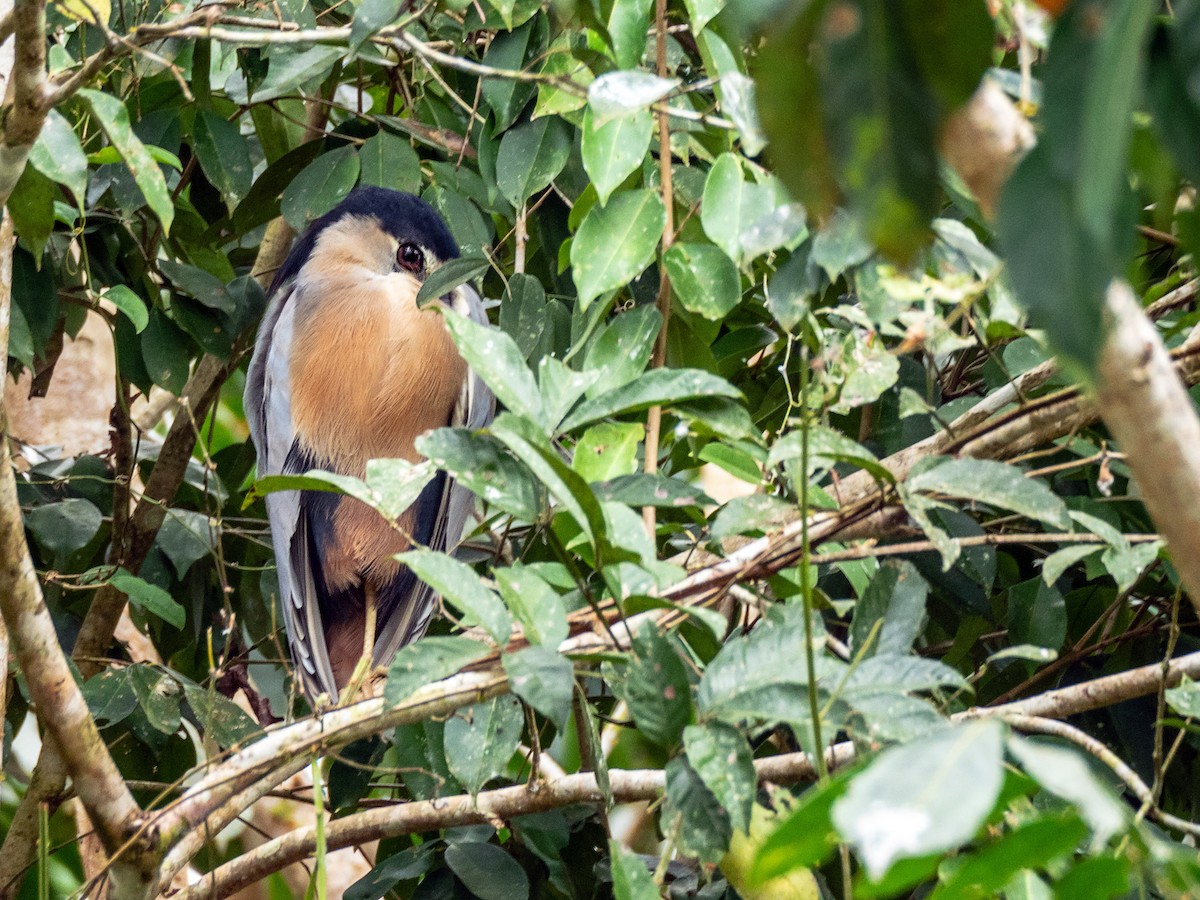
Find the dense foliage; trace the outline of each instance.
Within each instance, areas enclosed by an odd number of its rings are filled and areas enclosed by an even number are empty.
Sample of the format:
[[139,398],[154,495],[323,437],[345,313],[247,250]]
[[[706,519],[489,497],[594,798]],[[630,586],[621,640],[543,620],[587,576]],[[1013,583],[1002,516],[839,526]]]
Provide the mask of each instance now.
[[[392,665],[383,695],[390,708],[473,662],[508,674],[510,691],[328,750],[321,815],[516,785],[553,769],[594,771],[601,802],[580,798],[500,821],[387,837],[373,872],[346,897],[797,897],[842,896],[1036,897],[1177,896],[1200,890],[1200,864],[1181,836],[1194,835],[1197,693],[1190,682],[1087,707],[1056,732],[1057,710],[976,717],[975,711],[1197,650],[1194,614],[1120,455],[1093,419],[1026,415],[1042,402],[1077,403],[1069,378],[1088,380],[1101,344],[1104,289],[1121,277],[1155,310],[1164,339],[1179,345],[1194,324],[1195,181],[1200,178],[1200,4],[1110,0],[1034,5],[1024,0],[763,0],[604,0],[453,0],[201,5],[65,0],[46,11],[47,69],[59,96],[7,205],[16,229],[8,368],[52,379],[56,348],[92,314],[110,324],[119,372],[111,448],[32,463],[17,484],[31,553],[64,648],[103,595],[124,597],[162,662],[136,658],[109,638],[78,658],[84,696],[121,771],[146,809],[161,807],[197,771],[261,739],[263,726],[311,714],[287,674],[261,493],[302,482],[259,483],[240,405],[245,356],[263,308],[271,245],[330,209],[358,183],[417,192],[442,212],[464,252],[430,294],[470,279],[491,302],[492,331],[445,313],[460,350],[496,393],[503,411],[485,433],[442,428],[418,444],[432,466],[379,461],[361,482],[312,476],[302,486],[348,492],[389,515],[407,506],[437,466],[479,495],[481,517],[457,559],[416,549],[404,561],[443,594],[445,615]],[[1035,122],[1039,141],[1014,170],[996,212],[942,159],[937,140],[984,80]],[[25,848],[13,827],[0,854],[54,895],[84,885],[75,819],[62,809]],[[666,796],[612,842],[621,771],[664,770]],[[240,837],[210,841],[191,864],[207,872],[247,850]],[[137,401],[167,392],[188,401],[142,432]],[[10,767],[0,795],[0,822],[12,821],[31,774]],[[5,709],[5,758],[31,707],[18,688]],[[754,767],[775,756],[791,761],[763,782]]]

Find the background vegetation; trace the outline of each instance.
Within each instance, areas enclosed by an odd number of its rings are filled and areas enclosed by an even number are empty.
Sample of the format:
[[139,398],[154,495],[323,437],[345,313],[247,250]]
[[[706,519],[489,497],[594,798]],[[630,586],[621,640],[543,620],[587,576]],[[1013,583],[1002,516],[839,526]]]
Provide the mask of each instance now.
[[[1198,380],[1195,183],[1200,177],[1200,5],[1139,0],[656,0],[359,0],[346,3],[189,3],[15,0],[0,18],[15,54],[0,123],[1,262],[9,370],[51,393],[62,346],[99,317],[116,355],[108,442],[79,457],[15,442],[0,461],[0,605],[6,626],[0,896],[226,896],[252,885],[262,897],[304,889],[326,897],[342,847],[368,847],[349,898],[956,897],[1179,897],[1200,892],[1195,781],[1200,563],[1200,426],[1183,386]],[[481,518],[457,560],[417,549],[405,561],[444,595],[445,617],[396,660],[378,697],[313,716],[287,676],[262,501],[240,405],[245,361],[270,277],[294,236],[360,183],[417,192],[442,212],[465,253],[438,284],[472,280],[491,302],[492,332],[446,315],[461,349],[504,408],[488,431],[436,430],[419,449],[479,495]],[[431,467],[381,462],[347,490],[387,515],[414,498]],[[264,837],[256,818],[275,792],[311,804],[310,820]]]

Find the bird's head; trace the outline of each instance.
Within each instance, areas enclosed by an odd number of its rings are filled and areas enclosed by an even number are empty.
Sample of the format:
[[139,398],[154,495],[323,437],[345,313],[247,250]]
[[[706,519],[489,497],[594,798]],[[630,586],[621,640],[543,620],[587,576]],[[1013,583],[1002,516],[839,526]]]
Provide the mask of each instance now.
[[398,275],[414,282],[414,294],[429,274],[446,261],[459,256],[459,249],[445,222],[431,205],[412,195],[384,188],[357,187],[333,210],[316,220],[295,244],[287,260],[274,279],[271,290],[304,272],[306,276],[325,277],[343,275],[352,277]]

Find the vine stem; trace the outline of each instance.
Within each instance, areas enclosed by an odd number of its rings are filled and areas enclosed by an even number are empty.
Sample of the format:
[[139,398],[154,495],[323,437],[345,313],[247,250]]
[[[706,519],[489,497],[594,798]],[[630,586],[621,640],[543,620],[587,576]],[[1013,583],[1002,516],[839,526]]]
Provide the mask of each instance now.
[[[665,211],[664,225],[661,245],[664,256],[672,244],[674,233],[673,208],[673,187],[671,161],[669,112],[663,107],[657,111],[659,140],[660,184]],[[665,267],[660,261],[660,280],[657,304],[661,317],[661,324],[651,363],[653,369],[665,364],[671,305],[671,287]],[[650,408],[647,415],[644,457],[644,471],[648,474],[657,473],[661,432],[662,408],[657,405]],[[666,39],[667,35],[666,14],[667,0],[655,0],[656,67],[658,76],[664,79],[667,75]],[[643,507],[643,522],[652,540],[656,534],[656,508],[652,505]]]

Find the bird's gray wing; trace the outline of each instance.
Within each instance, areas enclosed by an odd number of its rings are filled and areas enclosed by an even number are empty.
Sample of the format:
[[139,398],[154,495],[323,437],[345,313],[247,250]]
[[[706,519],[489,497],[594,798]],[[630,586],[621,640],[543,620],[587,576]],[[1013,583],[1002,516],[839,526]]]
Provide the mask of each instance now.
[[[425,631],[436,605],[436,593],[427,585],[416,579],[409,600],[383,626],[377,638],[373,658],[375,665],[387,665],[399,649],[417,638]],[[475,501],[473,493],[453,480],[447,472],[444,477],[440,501],[435,508],[437,516],[428,546],[434,551],[451,552],[461,541],[466,523]],[[474,430],[486,427],[495,416],[495,398],[491,391],[473,371],[469,370],[448,425]],[[451,305],[454,310],[485,326],[489,324],[480,296],[468,285],[462,285],[451,294]]]
[[[283,491],[267,495],[266,502],[276,560],[281,608],[292,654],[306,694],[313,699],[323,692],[336,699],[338,693],[328,656],[314,576],[307,519],[302,513],[300,491]],[[247,417],[258,454],[258,475],[299,474],[312,467],[300,452],[291,417],[289,366],[297,303],[294,296],[298,291],[290,284],[283,284],[275,293],[264,317],[249,370],[244,400]]]

